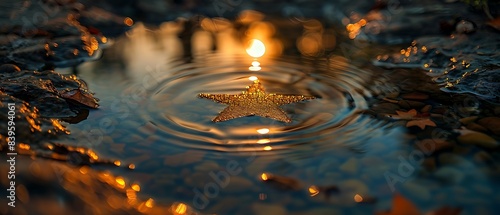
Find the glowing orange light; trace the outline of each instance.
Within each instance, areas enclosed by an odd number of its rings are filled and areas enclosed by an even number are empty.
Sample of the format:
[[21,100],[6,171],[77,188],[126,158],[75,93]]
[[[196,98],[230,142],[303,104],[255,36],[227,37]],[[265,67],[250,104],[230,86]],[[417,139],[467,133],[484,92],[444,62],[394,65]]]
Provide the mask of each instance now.
[[255,76],[250,76],[249,79],[251,81],[256,81],[259,79]]
[[310,194],[310,196],[317,196],[315,195],[319,194],[320,190],[319,192],[319,188],[313,185],[314,186],[310,186],[308,189],[308,190]]
[[154,200],[151,198],[150,198],[145,202],[145,206],[149,208],[152,208],[154,203]]
[[120,188],[124,188],[125,186],[125,182],[123,178],[121,177],[117,177],[115,180]]
[[131,188],[135,191],[139,192],[141,188],[140,187],[138,184],[132,184]]
[[117,161],[114,161],[114,165],[119,166],[121,165],[121,163],[118,159]]
[[271,140],[269,139],[261,139],[256,142],[259,144],[266,144],[271,142]]
[[128,26],[132,26],[134,23],[134,22],[131,18],[127,17],[124,19],[124,24]]
[[264,54],[266,50],[264,43],[262,41],[255,39],[254,39],[250,41],[250,45],[249,48],[246,49],[246,51],[251,57],[258,58],[264,55]]
[[127,167],[129,167],[129,169],[135,169],[135,164],[131,164]]
[[266,151],[268,151],[272,150],[272,147],[271,146],[268,146],[264,147],[265,152]]
[[355,202],[359,202],[358,203],[363,201],[363,197],[361,195],[357,194],[354,196],[354,198]]
[[268,174],[264,173],[261,174],[261,178],[263,181],[267,181],[269,178]]
[[186,214],[187,210],[187,208],[188,208],[186,204],[182,203],[180,203],[175,207],[174,212],[174,214],[177,215],[181,215]]
[[266,128],[261,128],[263,129],[259,129],[256,131],[260,134],[266,134],[270,132],[270,129]]

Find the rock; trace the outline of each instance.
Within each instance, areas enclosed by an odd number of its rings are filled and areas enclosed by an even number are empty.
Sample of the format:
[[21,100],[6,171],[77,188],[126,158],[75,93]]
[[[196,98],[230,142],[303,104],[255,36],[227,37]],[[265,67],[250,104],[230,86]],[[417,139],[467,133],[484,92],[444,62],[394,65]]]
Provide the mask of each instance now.
[[345,172],[353,174],[357,172],[358,167],[358,163],[357,159],[353,158],[351,158],[349,159],[339,167],[339,169]]
[[195,171],[202,172],[206,172],[213,171],[219,169],[219,165],[216,162],[212,161],[206,161],[198,165],[194,168]]
[[462,171],[456,169],[451,167],[443,167],[439,169],[433,174],[437,177],[437,178],[448,183],[457,184],[461,182],[462,182],[465,177],[465,176]]
[[414,93],[403,94],[402,97],[403,99],[414,100],[427,100],[429,97],[429,95],[422,93],[416,92],[412,92]]
[[484,133],[488,131],[489,130],[484,127],[476,123],[472,122],[473,123],[469,123],[466,127],[467,129],[475,131]]
[[251,190],[253,187],[253,182],[247,179],[239,176],[231,176],[230,179],[229,184],[228,183],[227,187],[223,188],[223,192],[234,193],[246,191]]
[[363,195],[368,193],[369,190],[367,186],[363,181],[356,179],[349,179],[341,182],[340,182],[338,186],[340,190],[340,192],[345,193],[346,193],[353,196],[357,194]]
[[287,211],[282,205],[272,204],[255,203],[251,206],[253,213],[253,214],[260,215],[266,215],[270,214],[275,215],[286,215],[287,213]]
[[431,199],[431,195],[429,189],[423,185],[419,184],[417,181],[411,180],[413,181],[409,181],[403,184],[403,188],[407,190],[419,199],[425,201]]
[[471,123],[476,121],[478,117],[476,116],[469,116],[471,117],[466,117],[459,120],[459,122],[460,122],[465,125],[467,125]]
[[397,113],[395,111],[400,109],[401,108],[397,105],[392,103],[379,103],[381,104],[377,104],[372,107],[372,110],[378,113],[383,113],[393,114]]
[[476,145],[487,148],[495,148],[499,145],[497,141],[491,137],[485,134],[478,132],[469,132],[469,133],[462,135],[458,137],[458,141],[463,144],[469,144]]
[[426,113],[430,112],[430,111],[432,108],[432,106],[430,105],[425,105],[421,110],[422,113]]
[[425,105],[425,103],[416,101],[407,101],[411,108],[419,109],[424,107]]
[[441,166],[453,166],[458,168],[459,167],[463,170],[470,169],[475,167],[475,165],[466,159],[461,156],[457,155],[453,153],[444,153],[440,155],[438,159],[440,167]]
[[496,135],[500,135],[500,118],[498,117],[485,117],[487,118],[480,119],[477,123],[482,126],[486,128],[490,131]]
[[19,72],[22,70],[19,67],[13,64],[4,64],[0,66],[0,74],[3,73],[8,73]]

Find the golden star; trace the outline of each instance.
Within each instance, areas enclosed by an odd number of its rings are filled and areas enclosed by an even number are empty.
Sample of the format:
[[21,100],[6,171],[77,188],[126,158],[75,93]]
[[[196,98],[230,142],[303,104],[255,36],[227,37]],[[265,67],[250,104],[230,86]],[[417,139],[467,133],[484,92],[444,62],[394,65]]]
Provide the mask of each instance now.
[[292,121],[279,106],[292,103],[308,100],[315,99],[313,96],[293,95],[289,95],[267,94],[264,89],[261,83],[257,80],[251,85],[247,87],[247,90],[238,95],[218,94],[204,94],[204,93],[197,95],[201,98],[205,98],[213,100],[219,103],[228,104],[229,106],[227,107],[216,117],[211,121],[218,122],[225,121],[240,117],[257,115],[258,116],[270,118],[288,123]]

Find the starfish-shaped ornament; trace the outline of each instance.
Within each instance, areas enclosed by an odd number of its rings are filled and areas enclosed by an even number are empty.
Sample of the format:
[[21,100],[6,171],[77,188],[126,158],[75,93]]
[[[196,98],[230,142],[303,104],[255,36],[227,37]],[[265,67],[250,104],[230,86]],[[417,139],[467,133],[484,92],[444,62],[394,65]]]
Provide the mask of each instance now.
[[217,102],[229,105],[216,117],[211,121],[216,122],[225,121],[241,117],[257,115],[258,116],[270,118],[288,123],[292,121],[279,106],[292,103],[308,100],[315,99],[313,96],[295,95],[290,95],[268,94],[265,92],[264,88],[260,82],[257,79],[253,84],[247,87],[247,90],[238,95],[218,94],[206,94],[204,93],[197,95],[201,98],[205,98],[213,100]]

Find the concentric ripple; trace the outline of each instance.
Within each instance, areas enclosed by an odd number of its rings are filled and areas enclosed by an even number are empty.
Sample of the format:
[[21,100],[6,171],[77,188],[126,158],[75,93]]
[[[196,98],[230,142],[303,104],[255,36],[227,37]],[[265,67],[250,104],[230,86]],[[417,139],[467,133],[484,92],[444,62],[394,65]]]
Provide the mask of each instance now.
[[[315,144],[315,146],[339,145],[356,148],[366,138],[384,130],[372,120],[358,113],[367,108],[367,99],[371,94],[365,84],[373,77],[370,72],[358,69],[347,64],[345,58],[337,57],[321,60],[293,59],[280,59],[263,62],[261,71],[249,71],[250,62],[244,57],[232,57],[212,56],[196,62],[171,66],[172,70],[163,72],[164,77],[158,79],[158,84],[154,87],[144,108],[140,108],[142,117],[157,128],[161,140],[166,144],[176,144],[182,147],[222,151],[266,151],[284,149],[301,145]],[[251,83],[250,76],[256,76],[263,85],[267,93],[299,95],[311,95],[319,98],[311,101],[280,106],[292,119],[292,123],[285,123],[257,116],[245,117],[217,123],[211,121],[226,105],[196,97],[200,93],[239,94]]]

